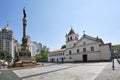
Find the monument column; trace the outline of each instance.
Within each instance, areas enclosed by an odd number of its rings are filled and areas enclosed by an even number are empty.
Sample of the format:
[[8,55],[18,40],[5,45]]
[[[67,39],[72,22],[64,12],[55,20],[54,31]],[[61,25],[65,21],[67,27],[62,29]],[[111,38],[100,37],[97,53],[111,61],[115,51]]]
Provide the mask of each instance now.
[[28,43],[28,39],[26,35],[26,27],[27,23],[26,16],[25,7],[23,10],[23,15],[24,15],[22,20],[23,22],[23,34],[22,38],[21,51],[20,50],[19,55],[18,59],[20,59],[16,62],[15,66],[17,67],[24,66],[33,66],[34,64],[31,57],[31,51],[30,53],[29,48],[27,44]]
[[22,50],[26,51],[27,43],[26,31],[26,27],[27,23],[26,16],[25,7],[23,10],[23,16],[24,14],[23,18],[22,22],[23,20],[23,31],[22,44]]
[[24,17],[23,19],[23,37],[26,37],[26,23],[27,21]]
[[26,16],[25,7],[23,10],[23,15],[24,15],[22,20],[23,22],[23,34],[22,41],[21,50],[19,54],[19,58],[22,62],[24,66],[24,64],[27,65],[25,64],[31,63],[32,59],[31,61],[31,52],[29,50],[27,43],[28,43],[28,39],[26,35],[26,27],[27,23]]

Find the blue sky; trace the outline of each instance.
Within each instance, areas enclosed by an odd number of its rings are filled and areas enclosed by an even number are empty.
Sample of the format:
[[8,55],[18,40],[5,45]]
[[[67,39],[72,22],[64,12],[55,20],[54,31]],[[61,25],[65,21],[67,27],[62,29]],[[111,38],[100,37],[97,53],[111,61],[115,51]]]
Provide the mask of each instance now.
[[66,33],[68,33],[72,26],[76,33],[78,33],[80,37],[83,35],[83,31],[85,30],[85,33],[91,36],[95,37],[97,36],[103,39],[103,41],[107,43],[111,42],[113,44],[120,44],[120,18],[120,0],[0,0],[0,27],[3,28],[4,28],[5,25],[6,27],[7,21],[14,33],[15,38],[21,43],[22,33],[22,23],[23,13],[22,11],[25,5],[26,9],[27,17],[27,33],[31,38],[32,42],[33,41],[39,42],[49,47],[51,51],[52,50],[59,49],[64,43],[65,45],[65,37]]

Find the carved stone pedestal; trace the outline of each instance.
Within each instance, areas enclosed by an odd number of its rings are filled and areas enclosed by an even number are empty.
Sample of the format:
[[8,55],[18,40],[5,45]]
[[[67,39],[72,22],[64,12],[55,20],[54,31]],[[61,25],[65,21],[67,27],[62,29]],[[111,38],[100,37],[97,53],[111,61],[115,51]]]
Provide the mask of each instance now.
[[36,65],[35,61],[32,61],[31,54],[29,51],[21,51],[19,54],[19,61],[17,62],[16,63],[15,67],[19,67],[30,66]]

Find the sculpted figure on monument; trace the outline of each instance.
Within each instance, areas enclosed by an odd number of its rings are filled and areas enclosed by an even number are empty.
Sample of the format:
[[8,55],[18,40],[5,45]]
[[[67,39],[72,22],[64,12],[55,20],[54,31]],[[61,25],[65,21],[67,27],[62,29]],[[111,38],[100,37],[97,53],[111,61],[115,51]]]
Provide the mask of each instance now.
[[28,39],[25,37],[23,37],[22,40],[23,43],[27,43]]
[[27,23],[26,19],[26,15],[25,6],[23,10],[23,16],[24,14],[23,19],[23,26],[27,27],[26,26],[26,21]]
[[24,18],[26,18],[26,14],[25,9],[24,7],[23,12]]

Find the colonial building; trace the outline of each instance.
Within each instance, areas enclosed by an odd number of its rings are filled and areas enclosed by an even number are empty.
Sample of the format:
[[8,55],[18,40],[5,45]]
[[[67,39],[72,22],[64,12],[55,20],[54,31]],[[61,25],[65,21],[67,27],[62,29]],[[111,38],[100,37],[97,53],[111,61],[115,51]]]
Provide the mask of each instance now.
[[82,62],[91,61],[99,61],[110,60],[111,58],[111,43],[109,43],[105,44],[102,39],[101,39],[97,37],[95,38],[96,37],[92,37],[84,33],[82,37],[79,40],[79,35],[75,33],[73,29],[71,28],[70,32],[67,34],[66,34],[65,38],[66,36],[66,47],[65,49],[61,49],[53,51],[50,52],[48,56],[48,61],[51,62],[73,62],[84,61]]

